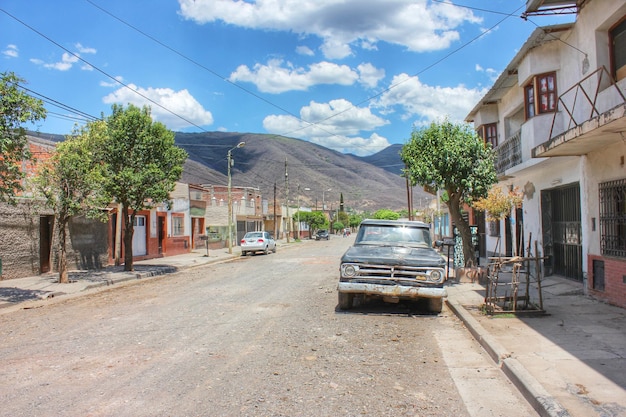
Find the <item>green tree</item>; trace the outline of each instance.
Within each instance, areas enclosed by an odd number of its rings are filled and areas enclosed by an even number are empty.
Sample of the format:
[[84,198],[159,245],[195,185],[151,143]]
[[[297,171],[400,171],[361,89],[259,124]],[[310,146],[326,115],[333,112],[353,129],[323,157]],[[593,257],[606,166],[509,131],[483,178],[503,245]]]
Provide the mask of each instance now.
[[380,219],[395,220],[399,219],[400,215],[398,213],[388,209],[380,209],[373,214],[373,218],[376,219]]
[[353,229],[358,227],[363,219],[362,216],[354,214],[352,214],[351,216],[350,214],[348,225],[349,223],[349,227],[353,228]]
[[101,161],[104,172],[103,189],[113,200],[121,205],[124,224],[124,270],[133,271],[133,259],[132,244],[135,218],[138,211],[166,202],[169,198],[169,193],[174,189],[175,183],[180,178],[187,153],[175,145],[174,134],[161,123],[152,121],[149,107],[138,108],[130,103],[126,109],[120,105],[113,105],[111,115],[106,119],[107,127],[107,134],[99,137],[99,141],[94,143],[97,160]]
[[466,265],[474,261],[474,252],[469,225],[462,215],[462,206],[487,195],[488,191],[497,180],[494,164],[494,156],[492,152],[467,124],[454,124],[446,119],[440,123],[433,122],[429,127],[413,131],[410,140],[401,150],[401,157],[406,166],[405,172],[412,186],[417,184],[435,189],[443,189],[447,197],[444,201],[448,208],[452,220],[458,229],[463,243],[463,253]]
[[25,130],[22,125],[27,122],[33,123],[46,118],[46,111],[42,101],[26,94],[18,85],[25,81],[11,72],[0,73],[0,198],[1,202],[15,203],[14,199],[17,193],[24,190],[22,180],[25,174],[22,169],[22,161],[32,159]]
[[345,228],[345,226],[341,221],[337,221],[333,223],[333,230],[336,232],[340,230]]
[[328,228],[328,220],[322,211],[312,211],[310,212],[300,212],[300,220],[306,223],[309,227],[309,233],[316,230],[323,228]]
[[106,131],[106,125],[102,121],[93,123],[89,129],[85,128],[76,131],[64,141],[58,144],[51,158],[41,164],[33,183],[36,189],[43,195],[47,206],[53,209],[55,216],[55,226],[58,238],[58,261],[59,283],[68,283],[67,258],[67,225],[73,216],[84,215],[90,218],[96,218],[102,221],[106,221],[108,216],[104,210],[109,201],[108,197],[102,192],[101,187],[103,180],[99,166],[93,163],[93,157],[89,144],[89,137],[96,134],[101,135]]

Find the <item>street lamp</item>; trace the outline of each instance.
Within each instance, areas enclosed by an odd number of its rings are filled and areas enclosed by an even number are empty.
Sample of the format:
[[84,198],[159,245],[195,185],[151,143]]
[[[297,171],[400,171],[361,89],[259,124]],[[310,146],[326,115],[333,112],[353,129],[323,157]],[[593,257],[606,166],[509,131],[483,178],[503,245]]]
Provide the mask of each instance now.
[[323,195],[323,204],[322,211],[325,211],[326,210],[325,203],[325,192],[329,192],[332,191],[332,188],[328,188],[330,189],[324,190],[322,191]]
[[232,210],[232,203],[231,180],[231,167],[234,162],[231,157],[231,151],[244,146],[246,142],[239,142],[236,146],[228,150],[227,157],[227,161],[228,167],[227,171],[228,179],[228,253],[232,255],[232,219],[233,215]]

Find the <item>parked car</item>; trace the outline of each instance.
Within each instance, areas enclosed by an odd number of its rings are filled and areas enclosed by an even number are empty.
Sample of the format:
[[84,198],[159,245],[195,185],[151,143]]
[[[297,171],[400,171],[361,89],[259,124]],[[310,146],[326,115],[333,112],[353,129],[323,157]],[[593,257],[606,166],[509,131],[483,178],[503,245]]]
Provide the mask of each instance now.
[[240,243],[242,257],[249,253],[253,254],[260,251],[267,255],[270,251],[274,253],[276,252],[276,243],[270,233],[265,231],[255,231],[246,233]]
[[329,234],[328,230],[324,229],[321,229],[317,231],[315,236],[315,240],[321,240],[326,239],[324,240],[329,240]]
[[427,301],[429,310],[436,313],[442,312],[443,299],[448,294],[443,286],[446,279],[446,262],[442,255],[433,248],[428,224],[422,222],[410,221],[376,220],[364,220],[361,224],[353,245],[344,254],[341,259],[338,289],[338,305],[341,310],[352,308],[355,300],[364,301],[370,298],[381,298],[387,302],[398,302],[402,299],[418,300],[422,299]]

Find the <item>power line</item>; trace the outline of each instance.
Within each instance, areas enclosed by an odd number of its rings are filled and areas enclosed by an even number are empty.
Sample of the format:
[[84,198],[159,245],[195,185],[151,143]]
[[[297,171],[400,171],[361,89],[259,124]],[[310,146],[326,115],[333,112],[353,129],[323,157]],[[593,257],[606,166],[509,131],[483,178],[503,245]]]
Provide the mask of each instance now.
[[96,66],[86,60],[79,55],[62,46],[60,44],[23,21],[9,13],[4,9],[0,9],[4,13],[13,19],[37,34],[55,45],[82,62],[88,65],[97,71],[141,97],[152,103],[158,107],[205,132],[209,133],[198,125],[164,106],[145,95],[134,89],[130,88],[130,86]]

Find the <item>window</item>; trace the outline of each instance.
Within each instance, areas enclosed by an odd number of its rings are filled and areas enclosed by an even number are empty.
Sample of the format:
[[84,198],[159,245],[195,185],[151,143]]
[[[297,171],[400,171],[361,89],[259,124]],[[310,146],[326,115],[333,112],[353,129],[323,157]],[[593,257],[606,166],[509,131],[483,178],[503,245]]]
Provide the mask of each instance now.
[[526,118],[528,119],[533,117],[538,114],[553,112],[556,110],[557,93],[556,88],[556,72],[552,72],[533,77],[530,83],[524,88],[525,94],[525,100]]
[[620,23],[610,30],[610,48],[612,72],[616,81],[626,78],[626,17]]
[[602,255],[611,256],[626,257],[626,179],[618,180],[601,183],[599,186],[600,190],[600,227],[601,251]]
[[182,216],[172,216],[172,235],[175,236],[183,236],[184,234],[184,217]]
[[493,124],[489,124],[484,127],[484,137],[485,143],[490,143],[494,149],[498,145],[497,134],[497,125],[498,124],[494,123]]

